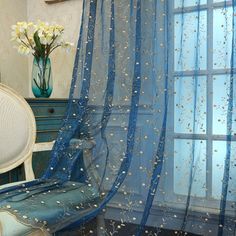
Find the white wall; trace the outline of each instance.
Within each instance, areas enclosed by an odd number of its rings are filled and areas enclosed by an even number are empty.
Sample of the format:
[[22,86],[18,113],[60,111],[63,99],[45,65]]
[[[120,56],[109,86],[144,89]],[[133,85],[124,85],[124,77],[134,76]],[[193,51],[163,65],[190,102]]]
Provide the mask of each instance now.
[[[54,22],[63,25],[65,28],[65,38],[66,40],[74,43],[74,47],[71,52],[67,53],[60,48],[56,49],[52,54],[51,57],[53,76],[53,92],[51,98],[55,97],[60,98],[67,98],[69,93],[70,82],[72,77],[72,73],[74,60],[75,50],[79,34],[80,24],[82,12],[82,0],[71,0],[64,2],[50,5],[45,3],[44,0],[28,0],[28,21],[35,21],[39,20],[46,21],[50,23]],[[31,73],[32,61],[32,56],[29,59],[29,74]]]
[[13,48],[12,42],[10,42],[11,35],[11,25],[15,24],[18,21],[23,21],[27,20],[27,0],[0,0],[0,64],[1,82],[11,87],[17,91],[24,96],[28,96],[29,92],[28,62],[27,58],[17,53],[16,49]]

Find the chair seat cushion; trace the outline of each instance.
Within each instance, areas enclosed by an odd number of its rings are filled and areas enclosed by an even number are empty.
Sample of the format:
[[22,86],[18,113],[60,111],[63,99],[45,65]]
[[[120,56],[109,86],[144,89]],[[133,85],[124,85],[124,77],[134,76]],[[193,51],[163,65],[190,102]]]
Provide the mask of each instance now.
[[[10,191],[6,201],[4,195],[0,196],[0,205],[1,209],[0,218],[2,231],[1,236],[13,236],[30,235],[37,232],[38,235],[51,235],[47,232],[55,232],[78,220],[78,216],[75,212],[80,211],[80,217],[82,217],[93,205],[99,198],[98,190],[90,185],[69,181],[60,185],[61,184],[55,185],[55,182],[50,180],[39,185],[23,189],[19,194],[18,190],[11,192]],[[10,227],[16,223],[17,227]],[[20,183],[13,183],[15,184],[10,184],[11,186]],[[1,186],[2,187],[9,187],[9,185]],[[9,216],[5,217],[7,213]],[[33,225],[29,226],[26,225]]]
[[[9,212],[3,211],[1,212],[0,213],[0,235],[3,236],[23,236],[21,235],[28,236],[41,236],[50,235],[50,234],[39,229],[35,229],[30,226],[25,225],[19,222],[13,214],[12,216]],[[20,182],[16,182],[7,184],[0,186],[0,190],[1,189],[8,187],[9,187],[27,182],[28,181],[18,181]]]
[[27,226],[17,221],[16,217],[12,215],[8,212],[0,212],[0,235],[3,236],[42,236],[51,235],[46,232],[39,229],[32,228],[31,226]]

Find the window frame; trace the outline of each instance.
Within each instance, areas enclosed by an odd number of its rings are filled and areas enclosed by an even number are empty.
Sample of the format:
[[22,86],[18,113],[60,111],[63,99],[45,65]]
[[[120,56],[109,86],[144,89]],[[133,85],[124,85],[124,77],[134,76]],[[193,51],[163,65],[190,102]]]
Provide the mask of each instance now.
[[[181,140],[202,140],[206,141],[206,193],[205,197],[200,197],[190,196],[194,203],[192,207],[197,209],[203,205],[203,200],[206,207],[213,212],[219,207],[219,200],[212,197],[212,179],[213,141],[227,141],[227,135],[221,135],[213,134],[213,77],[217,75],[227,75],[231,73],[230,68],[226,69],[214,69],[213,64],[213,14],[215,9],[233,6],[231,1],[214,2],[214,0],[207,0],[207,3],[200,6],[184,7],[184,13],[195,12],[199,10],[202,11],[206,10],[207,20],[206,31],[207,37],[207,41],[206,66],[206,70],[193,71],[175,71],[175,63],[174,36],[175,14],[182,14],[183,8],[174,8],[174,1],[168,1],[168,23],[167,36],[169,40],[167,47],[171,49],[168,50],[168,59],[169,69],[168,73],[169,83],[169,88],[171,96],[169,97],[168,120],[168,126],[167,133],[168,145],[166,152],[167,159],[164,172],[168,172],[168,178],[166,178],[165,186],[168,186],[166,190],[169,194],[165,196],[165,202],[169,205],[176,203],[180,206],[186,202],[186,195],[181,195],[174,192],[174,142],[176,139]],[[175,102],[174,89],[175,77],[181,76],[182,77],[188,76],[192,77],[197,74],[199,76],[206,76],[206,134],[175,133],[174,120]],[[232,141],[236,141],[236,137],[232,135]],[[232,212],[232,209],[227,209],[228,213]]]

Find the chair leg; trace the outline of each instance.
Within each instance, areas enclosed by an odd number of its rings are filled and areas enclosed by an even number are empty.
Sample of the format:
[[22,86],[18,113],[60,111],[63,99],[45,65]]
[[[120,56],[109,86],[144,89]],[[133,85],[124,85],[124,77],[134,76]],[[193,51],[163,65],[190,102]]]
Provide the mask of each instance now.
[[105,236],[105,222],[104,213],[102,213],[98,215],[96,219],[97,223],[97,236]]

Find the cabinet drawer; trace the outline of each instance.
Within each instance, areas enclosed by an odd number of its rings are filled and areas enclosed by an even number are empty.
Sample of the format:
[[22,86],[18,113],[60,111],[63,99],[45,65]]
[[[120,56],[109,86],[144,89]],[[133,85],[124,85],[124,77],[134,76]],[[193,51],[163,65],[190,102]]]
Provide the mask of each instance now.
[[54,104],[45,106],[39,105],[35,106],[31,105],[31,107],[33,111],[36,118],[37,119],[39,117],[50,117],[59,116],[63,117],[65,115],[66,107],[64,106],[57,106]]
[[63,121],[63,116],[60,116],[56,117],[40,118],[38,118],[40,117],[36,118],[37,131],[42,131],[55,130],[59,130],[61,128]]
[[27,99],[27,100],[31,107],[36,118],[36,119],[39,118],[58,117],[64,117],[66,110],[67,104],[67,100],[63,99]]
[[44,142],[48,142],[56,140],[56,139],[58,135],[58,131],[56,130],[52,130],[50,131],[39,131],[37,132],[36,143]]

